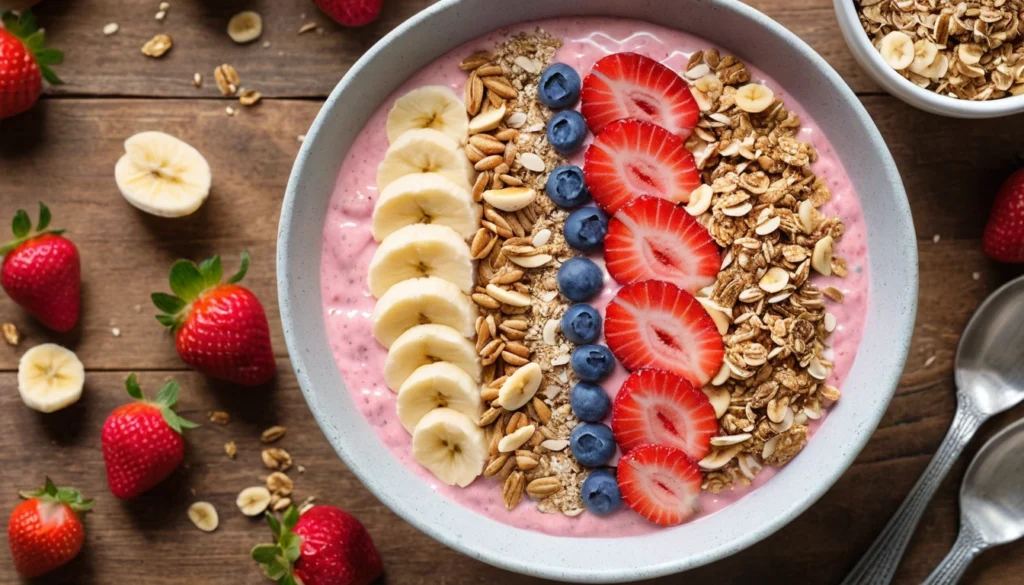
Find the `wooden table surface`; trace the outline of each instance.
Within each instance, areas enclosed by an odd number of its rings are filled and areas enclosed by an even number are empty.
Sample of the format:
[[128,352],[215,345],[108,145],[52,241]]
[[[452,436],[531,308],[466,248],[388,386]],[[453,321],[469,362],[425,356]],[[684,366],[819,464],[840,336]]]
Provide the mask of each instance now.
[[[52,46],[64,49],[68,57],[57,70],[64,79],[31,113],[0,123],[0,220],[43,199],[81,251],[84,286],[82,318],[75,332],[59,336],[45,330],[0,294],[0,322],[13,322],[24,335],[19,348],[0,345],[0,424],[1,514],[4,518],[17,503],[16,489],[37,486],[45,473],[96,498],[95,510],[85,520],[87,543],[78,560],[39,583],[256,584],[265,582],[247,552],[268,536],[263,523],[239,515],[233,501],[241,488],[261,482],[259,431],[275,423],[289,427],[281,443],[306,470],[292,473],[298,500],[310,495],[352,511],[368,526],[384,559],[388,583],[537,583],[472,560],[431,540],[390,512],[348,472],[315,425],[292,373],[281,331],[276,295],[274,249],[282,194],[299,142],[329,91],[358,56],[389,30],[427,5],[431,0],[388,0],[379,21],[361,30],[344,30],[334,25],[307,0],[173,0],[166,22],[156,22],[157,0],[44,0],[36,11]],[[981,254],[979,239],[996,186],[1017,165],[1024,117],[972,122],[942,118],[917,111],[882,93],[855,64],[839,34],[829,0],[754,0],[751,4],[781,22],[820,52],[856,91],[881,130],[903,175],[914,214],[920,257],[920,301],[912,349],[897,394],[874,437],[852,467],[816,505],[772,537],[732,557],[663,582],[839,583],[895,510],[939,444],[954,412],[953,358],[959,334],[974,308],[989,293],[1020,270],[996,266]],[[275,385],[262,390],[230,389],[187,370],[177,356],[171,339],[154,320],[149,292],[167,289],[167,271],[175,258],[200,259],[219,252],[230,271],[244,249],[254,258],[246,283],[263,301],[269,316],[280,373]],[[107,491],[98,433],[107,414],[126,399],[122,380],[133,370],[150,390],[172,377],[182,382],[181,412],[205,423],[208,410],[225,410],[233,417],[227,426],[208,424],[188,433],[187,463],[159,488],[131,502],[119,502]],[[165,221],[133,210],[119,195],[112,176],[125,137],[154,128],[181,137],[204,153],[213,168],[214,186],[210,200],[191,218]],[[45,416],[24,408],[16,391],[17,361],[26,348],[49,340],[74,348],[87,367],[86,392],[77,406]],[[954,539],[958,522],[956,495],[967,456],[954,469],[925,516],[895,582],[918,584],[940,560]],[[1019,583],[1024,566],[1024,543],[985,553],[966,576],[969,584]],[[257,107],[243,109],[217,92],[211,72],[222,61],[236,66],[244,87],[258,89],[265,97]],[[242,9],[258,9],[265,19],[263,39],[246,47],[233,44],[224,32],[229,16]],[[221,527],[212,535],[198,532],[185,516],[187,505],[198,498],[214,503],[220,512]],[[160,60],[141,55],[142,43],[161,31],[173,36],[174,48]],[[0,583],[17,583],[7,546],[0,547]],[[985,425],[985,437],[1024,413],[1020,408]],[[222,444],[233,439],[238,445],[237,460],[225,457]],[[120,32],[105,37],[101,30],[109,22],[120,23]],[[322,27],[299,37],[296,32],[307,21]],[[191,86],[195,71],[205,76],[201,90]],[[224,111],[229,104],[242,111],[231,118]],[[982,436],[968,448],[968,456],[978,450]]]

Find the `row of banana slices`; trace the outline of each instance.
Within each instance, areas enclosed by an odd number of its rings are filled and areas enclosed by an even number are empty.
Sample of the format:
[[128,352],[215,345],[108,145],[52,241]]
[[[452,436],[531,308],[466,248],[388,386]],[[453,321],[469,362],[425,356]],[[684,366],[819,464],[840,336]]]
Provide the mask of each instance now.
[[400,423],[412,436],[412,457],[448,485],[467,486],[481,474],[488,455],[488,444],[477,422],[482,411],[479,387],[481,368],[473,340],[478,311],[470,297],[475,279],[475,268],[467,241],[479,227],[482,209],[470,195],[475,172],[462,150],[469,129],[465,107],[450,87],[429,86],[412,90],[397,100],[387,117],[386,130],[390,146],[377,170],[379,197],[374,208],[371,231],[379,245],[369,265],[368,288],[378,300],[371,317],[373,336],[388,350],[383,377],[390,390],[397,392],[397,413]]

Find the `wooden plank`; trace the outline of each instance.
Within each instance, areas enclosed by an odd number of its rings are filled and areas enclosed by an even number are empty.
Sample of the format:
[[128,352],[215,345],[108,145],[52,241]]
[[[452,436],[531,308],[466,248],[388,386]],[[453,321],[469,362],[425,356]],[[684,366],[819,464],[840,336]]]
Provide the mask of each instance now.
[[[77,0],[73,3],[45,2],[36,7],[41,21],[47,28],[50,45],[68,50],[65,63],[58,69],[67,84],[52,89],[54,96],[124,96],[211,97],[220,96],[212,80],[213,69],[224,61],[237,67],[244,86],[258,89],[268,97],[325,97],[357,58],[386,33],[434,0],[392,0],[385,2],[380,19],[362,29],[345,29],[335,24],[308,2],[264,2],[254,8],[264,16],[264,34],[258,42],[243,46],[235,45],[224,32],[231,14],[254,7],[244,2],[174,2],[164,22],[155,21],[156,3],[136,0]],[[878,92],[878,87],[859,70],[837,29],[831,0],[802,0],[791,2],[755,0],[747,2],[780,22],[817,50],[857,92]],[[175,47],[161,59],[152,59],[140,54],[143,43],[161,32],[173,37]],[[317,22],[323,30],[298,36],[298,29],[306,22]],[[110,21],[120,24],[119,32],[108,37],[101,30]],[[192,75],[200,71],[206,80],[202,89],[192,87]]]

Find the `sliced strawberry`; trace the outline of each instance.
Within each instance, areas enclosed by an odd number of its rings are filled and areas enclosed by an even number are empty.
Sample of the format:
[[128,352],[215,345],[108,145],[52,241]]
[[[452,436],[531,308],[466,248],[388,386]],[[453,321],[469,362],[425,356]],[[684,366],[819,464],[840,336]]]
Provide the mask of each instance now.
[[699,510],[698,499],[703,479],[698,465],[681,450],[663,445],[643,445],[627,453],[618,463],[617,478],[623,499],[630,508],[651,522],[664,526],[678,525],[694,515]]
[[594,200],[611,215],[636,197],[650,195],[676,202],[688,203],[691,192],[701,184],[701,178],[692,155],[686,148],[683,139],[652,123],[629,119],[615,122],[605,128],[588,148],[585,154],[584,172],[586,181]]
[[628,369],[655,368],[669,371],[679,375],[699,387],[707,383],[720,368],[724,354],[723,341],[714,322],[700,303],[691,295],[673,284],[664,281],[651,280],[627,285],[620,290],[606,308],[605,329],[606,343],[618,360]]
[[615,400],[612,413],[612,427],[616,440],[624,452],[646,444],[659,444],[678,448],[695,460],[702,460],[711,450],[710,441],[718,432],[718,422],[715,412],[706,394],[681,377],[663,370],[642,369],[632,373],[623,384]]
[[621,284],[653,279],[670,282],[691,293],[715,282],[721,263],[719,249],[705,228],[681,207],[666,200],[649,196],[642,196],[621,208],[610,221],[604,245],[604,257],[609,274]]
[[675,72],[657,61],[635,53],[616,53],[600,59],[583,81],[581,96],[581,111],[591,131],[596,134],[609,124],[620,119],[634,118],[655,123],[684,139],[689,136],[699,119],[699,107],[692,95],[687,83]]

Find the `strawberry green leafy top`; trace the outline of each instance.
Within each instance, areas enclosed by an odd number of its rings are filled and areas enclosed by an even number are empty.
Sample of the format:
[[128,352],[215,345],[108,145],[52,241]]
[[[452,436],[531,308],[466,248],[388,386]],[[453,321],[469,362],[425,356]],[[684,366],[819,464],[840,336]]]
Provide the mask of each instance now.
[[256,545],[251,552],[251,556],[259,565],[267,577],[280,585],[298,585],[292,570],[293,563],[299,558],[301,551],[302,537],[292,532],[298,522],[300,515],[295,507],[291,505],[283,515],[280,521],[272,514],[268,512],[265,518],[274,536],[275,544],[263,545]]
[[46,477],[44,486],[38,490],[32,491],[23,491],[19,492],[20,496],[27,499],[38,498],[43,501],[66,504],[72,508],[75,512],[82,512],[90,510],[93,506],[93,499],[84,499],[82,495],[78,490],[68,487],[57,487],[48,476]]
[[65,230],[46,230],[50,223],[51,219],[51,215],[50,211],[46,205],[41,202],[39,202],[40,209],[37,223],[34,234],[32,228],[32,223],[27,212],[21,209],[18,210],[12,221],[12,229],[15,240],[0,246],[0,256],[7,255],[28,240],[46,234],[58,235],[62,234]]
[[173,408],[176,404],[180,387],[177,381],[170,380],[158,392],[155,401],[147,401],[138,382],[136,374],[132,372],[126,380],[126,387],[129,395],[139,401],[146,402],[158,408],[164,420],[173,430],[179,434],[185,429],[197,428],[199,425],[182,417],[174,412]]
[[[199,265],[187,260],[178,260],[172,266],[170,273],[170,287],[174,295],[158,292],[151,295],[152,303],[164,313],[156,315],[156,320],[173,331],[178,328],[187,316],[189,305],[205,292],[222,284],[223,268],[219,255],[203,260]],[[241,254],[241,264],[239,270],[223,284],[235,284],[242,280],[247,272],[250,261],[248,251]]]
[[59,50],[45,47],[45,29],[38,28],[34,14],[29,10],[24,10],[19,13],[12,10],[0,12],[0,20],[3,24],[3,28],[21,40],[26,47],[33,55],[40,69],[42,76],[51,84],[59,84],[64,83],[48,66],[63,63],[63,52]]

